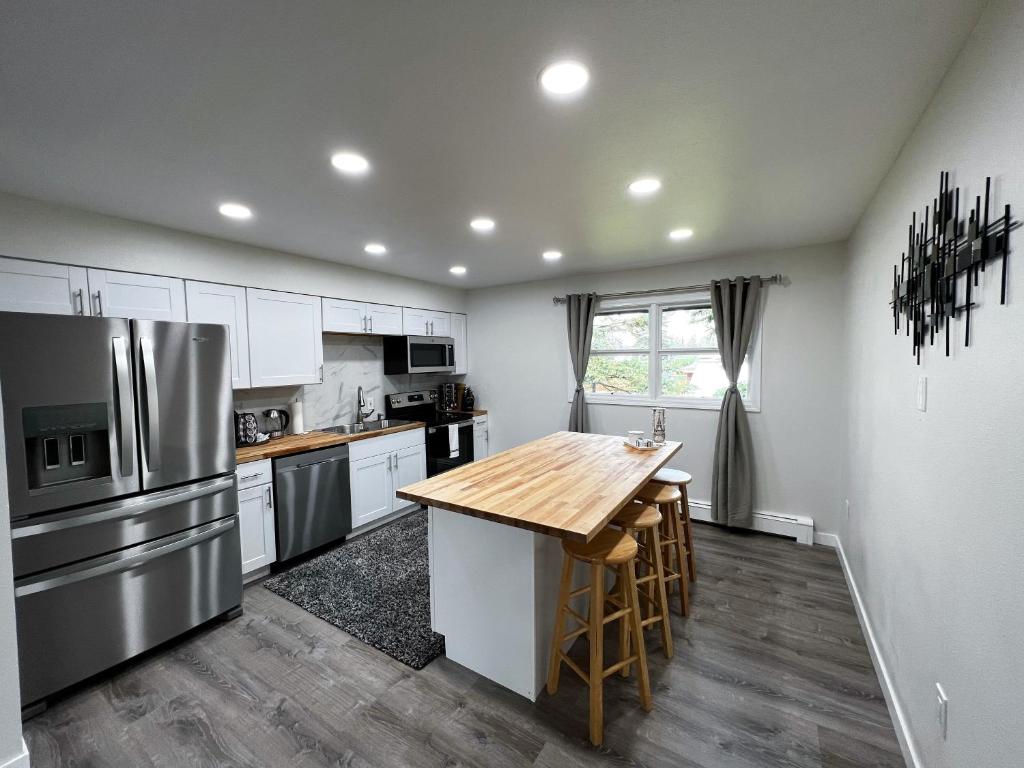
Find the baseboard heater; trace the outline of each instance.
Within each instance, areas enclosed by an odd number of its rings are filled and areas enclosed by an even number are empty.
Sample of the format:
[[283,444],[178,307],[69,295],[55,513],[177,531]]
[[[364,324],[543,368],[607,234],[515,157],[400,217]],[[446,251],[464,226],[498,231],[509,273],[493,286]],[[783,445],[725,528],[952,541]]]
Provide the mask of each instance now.
[[[751,529],[759,531],[793,538],[799,543],[812,545],[814,536],[814,523],[811,517],[796,515],[788,515],[764,511],[758,511],[754,513]],[[706,501],[692,500],[689,502],[691,518],[698,521],[714,522],[711,515],[710,503]]]

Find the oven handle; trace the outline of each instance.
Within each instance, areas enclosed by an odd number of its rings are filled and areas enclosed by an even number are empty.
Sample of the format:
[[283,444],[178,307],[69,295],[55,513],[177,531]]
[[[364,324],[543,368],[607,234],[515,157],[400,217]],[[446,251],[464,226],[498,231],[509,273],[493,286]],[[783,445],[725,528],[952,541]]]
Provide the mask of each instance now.
[[198,544],[204,541],[220,536],[234,528],[236,524],[236,515],[229,518],[202,526],[184,534],[179,534],[166,544],[129,555],[122,553],[117,559],[89,567],[83,567],[53,577],[27,581],[15,587],[15,597],[21,597],[46,591],[96,577],[127,570],[143,565],[155,559]]
[[468,426],[471,427],[474,423],[472,419],[464,421],[456,422],[452,424],[447,424],[428,428],[428,434],[433,434],[440,430],[446,430],[450,426],[456,426],[460,429]]

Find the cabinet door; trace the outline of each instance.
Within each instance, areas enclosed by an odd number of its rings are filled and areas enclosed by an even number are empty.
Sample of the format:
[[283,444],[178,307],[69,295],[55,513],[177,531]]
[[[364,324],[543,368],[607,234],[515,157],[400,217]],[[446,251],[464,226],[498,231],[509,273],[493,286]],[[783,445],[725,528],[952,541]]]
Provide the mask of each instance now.
[[407,308],[403,308],[403,334],[423,336],[430,335],[430,313],[427,311]]
[[393,462],[393,454],[388,453],[350,462],[350,479],[352,502],[352,527],[357,528],[392,512],[393,488],[391,474],[391,466]]
[[430,335],[437,336],[451,336],[451,314],[444,312],[431,312],[429,317],[431,330]]
[[232,389],[244,389],[250,387],[248,323],[246,308],[246,291],[244,287],[191,281],[186,281],[187,316],[188,322],[221,324],[227,325],[229,333],[229,348],[231,360]]
[[[403,487],[426,479],[426,456],[425,445],[417,445],[396,452],[392,461],[393,487],[394,492]],[[415,504],[392,494],[392,509],[396,511]]]
[[261,387],[318,383],[322,382],[322,366],[323,358],[321,298],[311,296],[250,288],[246,290],[250,357],[251,387]]
[[361,302],[323,298],[323,332],[360,334],[369,332],[369,323],[367,309],[367,305]]
[[93,313],[99,316],[149,320],[185,322],[187,314],[184,283],[182,279],[107,270],[88,269],[88,280]]
[[389,305],[373,304],[367,304],[366,308],[369,321],[369,332],[378,335],[403,335],[403,311],[401,307]]
[[0,258],[0,311],[40,313],[70,315],[90,315],[86,269],[82,267]]
[[266,484],[238,491],[238,505],[242,568],[243,575],[276,562],[276,549],[272,484]]
[[451,327],[451,335],[454,340],[455,362],[456,365],[455,370],[456,375],[468,373],[469,369],[468,364],[468,348],[467,315],[458,313],[452,313],[450,317]]

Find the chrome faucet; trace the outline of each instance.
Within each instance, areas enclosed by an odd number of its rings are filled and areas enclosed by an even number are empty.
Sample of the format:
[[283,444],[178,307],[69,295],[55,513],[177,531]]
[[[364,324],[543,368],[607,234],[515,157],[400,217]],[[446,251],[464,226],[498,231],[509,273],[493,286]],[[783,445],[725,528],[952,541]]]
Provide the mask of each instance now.
[[357,417],[356,421],[358,424],[362,424],[365,418],[370,416],[374,413],[374,409],[370,409],[369,411],[364,413],[366,405],[362,386],[360,384],[357,391]]

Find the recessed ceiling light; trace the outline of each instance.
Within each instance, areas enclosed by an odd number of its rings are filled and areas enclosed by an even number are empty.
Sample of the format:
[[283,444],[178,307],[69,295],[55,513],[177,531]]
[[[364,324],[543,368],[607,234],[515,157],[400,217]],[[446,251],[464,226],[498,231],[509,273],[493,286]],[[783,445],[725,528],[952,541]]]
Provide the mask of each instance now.
[[218,209],[220,214],[228,218],[241,221],[251,219],[253,215],[252,209],[242,204],[234,202],[225,202],[220,205]]
[[678,228],[670,231],[668,236],[671,241],[682,241],[690,238],[694,233],[692,229],[688,228]]
[[466,274],[466,267],[458,265],[456,265],[449,268],[450,273],[454,275],[461,276]]
[[364,245],[364,250],[367,254],[374,255],[383,255],[387,254],[387,249],[383,244],[375,242],[371,242]]
[[480,217],[473,219],[470,223],[470,227],[475,231],[479,233],[489,233],[493,231],[496,225],[493,219],[485,217]]
[[635,180],[628,185],[628,190],[631,195],[635,197],[647,197],[653,195],[659,191],[661,187],[661,182],[658,178],[652,177],[644,177]]
[[542,70],[539,79],[540,85],[546,92],[554,96],[563,98],[577,95],[585,89],[589,81],[589,72],[583,64],[574,60],[562,60],[549,65]]
[[552,262],[560,260],[562,257],[562,252],[558,250],[547,250],[542,253],[542,258],[546,261]]
[[346,150],[334,153],[331,158],[331,162],[335,169],[346,176],[357,177],[366,175],[370,169],[369,161],[363,156],[355,152]]

